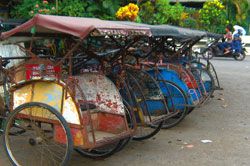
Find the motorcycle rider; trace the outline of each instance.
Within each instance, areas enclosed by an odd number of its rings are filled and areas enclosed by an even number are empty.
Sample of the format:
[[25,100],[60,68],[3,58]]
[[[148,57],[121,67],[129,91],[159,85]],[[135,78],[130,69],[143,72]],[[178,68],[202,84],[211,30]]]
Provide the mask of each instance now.
[[232,33],[235,34],[233,36],[232,49],[234,52],[239,53],[242,51],[241,43],[242,39],[241,38],[242,34],[242,30],[240,29],[238,29],[237,32]]
[[219,43],[218,46],[220,50],[223,50],[224,54],[226,54],[230,52],[231,45],[233,37],[232,35],[231,28],[231,27],[232,26],[228,25],[225,30],[226,32],[226,34],[224,36],[225,42]]
[[238,25],[234,25],[233,28],[234,29],[233,36],[239,32],[240,31],[242,36],[245,36],[246,34],[246,30],[242,27]]

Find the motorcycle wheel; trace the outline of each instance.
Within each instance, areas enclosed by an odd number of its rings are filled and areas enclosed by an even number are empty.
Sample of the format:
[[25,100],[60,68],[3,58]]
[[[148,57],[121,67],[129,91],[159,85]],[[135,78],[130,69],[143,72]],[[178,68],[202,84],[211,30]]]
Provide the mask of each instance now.
[[234,58],[235,60],[239,61],[243,61],[245,59],[246,55],[245,51],[240,52],[242,53],[235,53]]
[[209,49],[203,54],[202,55],[205,60],[210,60],[214,57],[214,53],[213,53],[212,49]]

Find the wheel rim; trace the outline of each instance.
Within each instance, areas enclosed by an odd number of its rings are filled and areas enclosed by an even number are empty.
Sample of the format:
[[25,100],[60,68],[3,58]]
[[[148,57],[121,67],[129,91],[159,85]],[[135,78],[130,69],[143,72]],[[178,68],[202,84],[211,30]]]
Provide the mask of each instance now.
[[209,50],[207,51],[206,51],[204,55],[206,59],[211,59],[213,56],[211,51]]
[[[65,128],[61,121],[52,111],[47,108],[39,106],[32,106],[17,110],[11,115],[7,122],[4,135],[6,150],[10,159],[14,165],[23,165],[27,166],[32,165],[64,165],[66,159],[68,155],[68,150],[69,146],[68,143],[68,139]],[[64,143],[55,140],[56,129],[60,130],[60,136],[64,137]],[[53,123],[41,119],[36,119],[34,115],[38,115],[39,112],[40,117],[46,115],[49,119],[53,119]],[[21,129],[26,131],[19,134],[16,131],[17,127],[12,124],[18,124]],[[25,116],[28,114],[34,116]],[[13,135],[13,132],[17,134]]]
[[211,96],[209,95],[213,94],[214,88],[214,82],[213,78],[209,73],[208,71],[204,69],[194,68],[192,72],[194,75],[196,79],[199,84],[199,85],[202,95],[206,95],[206,97]]
[[[148,84],[151,83],[151,86],[154,86],[154,90],[159,90],[161,89],[155,86],[157,86],[157,82],[150,76],[146,73],[142,72],[134,71],[134,74],[130,73],[127,78],[127,82],[128,87],[127,90],[131,97],[132,98],[123,96],[124,98],[128,98],[128,102],[132,110],[133,108],[133,115],[135,119],[136,125],[136,130],[133,136],[133,139],[138,140],[148,139],[149,138],[155,135],[160,130],[162,123],[157,124],[157,126],[152,128],[151,120],[158,117],[156,116],[152,116],[153,113],[149,111],[149,104],[147,99],[145,99],[149,97],[142,92],[149,87]],[[137,77],[135,78],[134,76],[135,72]],[[144,79],[137,79],[139,78],[143,78],[144,76]],[[147,81],[145,81],[145,78],[147,78]],[[162,104],[162,102],[160,101],[158,102]],[[163,96],[162,100],[164,100]],[[144,87],[145,89],[141,88]]]
[[243,53],[239,53],[236,55],[236,59],[240,60],[244,59],[244,54]]
[[164,95],[165,95],[168,105],[169,111],[172,113],[180,112],[177,115],[164,121],[163,126],[164,128],[168,128],[172,127],[176,125],[181,121],[182,121],[185,116],[186,116],[187,110],[187,99],[185,95],[180,88],[172,83],[168,82],[164,82],[165,86],[165,90],[163,89],[161,90],[165,91]]

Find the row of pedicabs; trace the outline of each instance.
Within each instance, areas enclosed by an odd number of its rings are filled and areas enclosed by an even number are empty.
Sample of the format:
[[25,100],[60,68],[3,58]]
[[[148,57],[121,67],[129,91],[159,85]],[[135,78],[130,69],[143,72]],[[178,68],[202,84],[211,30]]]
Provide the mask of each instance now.
[[[221,88],[215,69],[209,61],[201,62],[198,55],[204,53],[208,47],[203,52],[194,54],[191,48],[203,38],[216,38],[222,36],[201,31],[166,25],[150,25],[121,21],[106,21],[98,19],[41,15],[36,15],[35,17],[23,24],[11,30],[1,34],[1,38],[4,43],[17,45],[25,56],[12,55],[8,57],[1,57],[1,82],[3,87],[5,108],[1,113],[2,128],[4,148],[8,157],[13,165],[68,165],[73,151],[77,152],[86,157],[95,158],[102,158],[107,157],[121,150],[131,140],[142,140],[151,138],[159,132],[162,128],[166,129],[176,126],[194,109],[201,106],[213,96],[214,90]],[[11,65],[13,61],[19,61],[18,65]]]

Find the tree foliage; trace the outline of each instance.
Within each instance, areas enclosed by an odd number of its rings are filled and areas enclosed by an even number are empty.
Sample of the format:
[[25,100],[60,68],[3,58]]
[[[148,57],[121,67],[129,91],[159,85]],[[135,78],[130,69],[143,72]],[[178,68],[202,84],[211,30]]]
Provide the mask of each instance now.
[[168,24],[179,25],[179,24],[181,20],[181,15],[184,10],[184,8],[181,4],[177,3],[174,5],[170,5],[169,1],[167,0],[156,0],[154,1],[146,1],[146,2],[141,4],[140,7],[140,18],[142,22],[152,24]]
[[228,15],[230,20],[234,20],[232,21],[243,26],[246,26],[247,21],[250,17],[249,15],[250,13],[250,1],[246,0],[223,0],[224,3],[227,3],[227,9]]
[[214,32],[218,32],[223,33],[226,25],[228,24],[226,14],[226,9],[224,5],[218,0],[210,0],[206,2],[205,2],[202,9],[201,8],[199,12],[200,14],[200,22],[203,28],[206,30]]
[[[61,15],[72,16],[74,16],[97,17],[103,19],[115,19],[115,14],[117,10],[122,2],[118,1],[108,0],[87,0],[89,1],[83,0],[58,0],[58,8],[56,11],[46,13],[37,11],[36,9],[36,5],[42,6],[44,0],[21,0],[19,4],[15,7],[13,8],[11,12],[11,16],[15,18],[30,18],[35,14],[31,14],[31,11],[34,11],[34,13],[49,14]],[[56,7],[56,0],[50,0],[48,4],[45,9],[50,9],[51,11],[52,7]]]
[[[15,18],[25,18],[27,19],[32,17],[37,13],[69,16],[88,17],[93,17],[110,20],[114,20],[117,19],[134,21],[151,24],[169,24],[191,28],[200,29],[220,33],[224,33],[225,26],[229,23],[242,25],[246,27],[247,19],[250,20],[250,5],[247,0],[209,0],[203,4],[203,8],[199,10],[186,8],[179,3],[175,3],[175,5],[171,5],[168,0],[93,0],[19,0],[20,3],[11,10],[11,16]],[[121,10],[122,6],[125,6],[132,2],[136,2],[139,7],[139,13],[134,14],[133,12],[122,12]],[[56,2],[58,2],[58,6],[57,8]],[[126,14],[123,18],[122,14]]]

